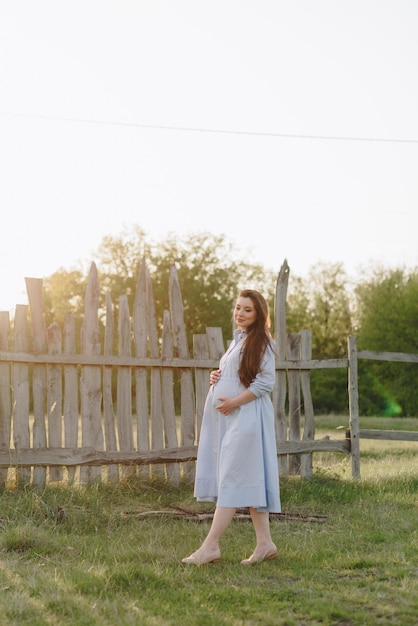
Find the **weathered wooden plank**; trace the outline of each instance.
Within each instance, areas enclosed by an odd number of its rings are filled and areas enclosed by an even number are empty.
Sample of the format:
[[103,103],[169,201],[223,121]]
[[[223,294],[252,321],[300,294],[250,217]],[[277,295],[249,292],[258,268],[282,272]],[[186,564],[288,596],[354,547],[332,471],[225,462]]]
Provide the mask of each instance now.
[[[9,449],[11,441],[11,424],[12,408],[10,363],[0,363],[0,449]],[[9,350],[10,323],[9,311],[0,311],[0,350]],[[7,468],[0,470],[0,486],[3,486],[7,480],[8,472]]]
[[[217,369],[219,365],[219,361],[225,352],[225,346],[223,338],[222,329],[219,327],[206,327],[206,334],[209,351],[208,363],[214,360],[218,363],[213,367],[210,365],[206,365],[210,369]],[[196,363],[200,361],[200,359],[196,359]],[[199,367],[196,364],[195,367]]]
[[[224,342],[222,328],[218,327],[207,327],[206,330],[207,345],[209,350],[209,355],[203,359],[196,359],[196,361],[207,359],[208,367],[205,371],[202,381],[205,391],[205,398],[203,398],[203,402],[205,401],[210,385],[210,371],[219,368],[219,361],[226,351]],[[197,414],[198,437],[200,432],[202,415]],[[216,367],[209,366],[209,363],[214,359],[216,359]],[[196,368],[195,373],[196,377],[201,370]],[[201,410],[203,411],[203,406]],[[203,387],[202,392],[203,394]]]
[[[74,355],[70,354],[55,355],[43,354],[19,353],[0,351],[0,362],[15,362],[44,365],[48,364],[75,365],[108,366],[116,367],[123,366],[135,368],[142,367],[178,368],[183,367],[216,369],[220,360],[211,358],[207,361],[201,359],[172,357],[168,358],[159,357],[157,358],[132,356],[128,357],[113,356],[109,355],[88,356],[81,354]],[[330,369],[348,369],[348,359],[304,360],[288,360],[276,359],[275,367],[277,371],[296,370],[300,371],[307,370]]]
[[138,450],[149,450],[150,446],[149,425],[149,411],[147,381],[147,349],[147,322],[146,317],[147,313],[146,304],[146,269],[145,260],[143,260],[141,266],[140,273],[136,289],[133,314],[134,338],[136,358],[142,362],[140,366],[135,369],[136,404],[137,426],[137,446]]
[[[162,449],[164,445],[164,438],[162,412],[161,383],[161,368],[153,368],[151,371],[151,395],[150,417],[151,423],[151,445],[152,449]],[[154,358],[159,358],[159,349],[155,308],[151,279],[148,269],[146,275],[147,314],[149,344],[150,356]],[[165,467],[156,465],[152,469],[152,477],[165,477]]]
[[[119,448],[122,451],[130,451],[134,450],[133,432],[132,425],[132,396],[131,392],[132,382],[132,372],[130,367],[119,367],[117,373],[117,417]],[[127,295],[122,295],[119,299],[118,345],[119,345],[119,355],[128,356],[131,354],[131,323]]]
[[[173,342],[174,349],[181,358],[188,359],[190,357],[183,312],[183,304],[176,267],[173,265],[170,270],[169,283],[169,296]],[[192,372],[191,368],[180,368],[179,373],[180,377],[181,395],[181,445],[186,447],[195,444],[195,404]],[[184,468],[186,476],[190,479],[194,478],[194,464],[186,464]]]
[[197,440],[199,439],[201,424],[205,402],[210,386],[210,370],[219,368],[219,361],[225,352],[225,347],[223,339],[222,329],[217,327],[206,327],[206,334],[193,335],[193,348],[195,361],[205,361],[209,363],[212,359],[216,359],[216,367],[207,367],[206,369],[196,368],[195,373],[196,397],[196,434]]
[[418,431],[401,431],[387,430],[359,429],[359,437],[365,439],[370,439],[395,441],[418,441]]
[[[47,396],[48,446],[55,448],[63,445],[62,434],[62,371],[60,365],[49,365],[47,372]],[[62,351],[62,335],[60,327],[55,322],[48,327],[48,347],[51,354],[58,353]],[[62,480],[63,475],[61,467],[51,467],[49,471],[49,477],[51,481],[57,481]]]
[[[76,448],[81,443],[78,439],[79,433],[79,417],[78,394],[78,369],[76,365],[64,365],[64,426],[65,446],[68,448]],[[63,329],[63,344],[64,352],[70,354],[75,354],[76,348],[76,334],[73,312],[68,312],[65,317]],[[76,469],[75,467],[67,468],[69,482],[74,481]]]
[[[113,404],[112,376],[113,370],[112,366],[105,366],[103,373],[103,402],[104,424],[105,450],[117,451],[116,430],[116,422]],[[106,313],[105,340],[104,351],[105,355],[109,355],[113,354],[114,334],[114,313],[111,295],[108,291],[106,297]],[[117,465],[110,465],[107,469],[107,477],[111,480],[117,480],[119,477],[119,469]]]
[[[275,426],[277,445],[281,442],[285,442],[288,438],[287,434],[286,399],[287,388],[286,379],[286,371],[283,369],[277,369],[277,362],[286,360],[287,351],[286,326],[287,325],[286,314],[286,303],[288,283],[290,270],[286,260],[284,260],[279,272],[276,284],[276,289],[274,305],[275,335],[276,350],[277,354],[276,365],[276,374],[275,387],[272,394],[275,417]],[[278,462],[279,474],[288,474],[288,459],[284,456],[280,456]]]
[[[314,410],[311,392],[311,386],[310,382],[311,375],[309,371],[302,371],[300,375],[301,388],[303,397],[304,417],[304,421],[303,440],[309,440],[314,439],[315,433],[315,429]],[[310,359],[312,355],[312,331],[300,331],[301,341],[301,359]],[[312,455],[303,455],[301,459],[301,478],[311,478],[313,473],[313,459]]]
[[[165,448],[160,450],[124,452],[120,451],[97,451],[89,446],[75,449],[60,448],[54,449],[20,449],[0,450],[0,467],[20,467],[66,465],[66,466],[77,465],[102,466],[111,464],[146,465],[157,463],[182,463],[196,460],[197,452],[197,445],[177,448]],[[289,441],[279,444],[278,455],[299,454],[309,454],[317,452],[339,452],[348,454],[350,450],[349,440],[333,440],[326,438],[318,440],[293,442]]]
[[[195,373],[196,401],[196,410],[197,422],[196,426],[197,432],[197,440],[199,439],[201,424],[206,397],[209,389],[209,383],[210,369],[197,369]],[[193,349],[194,357],[200,359],[207,359],[209,356],[209,346],[206,334],[197,334],[193,336]]]
[[418,354],[409,353],[389,352],[384,352],[365,350],[358,350],[357,355],[358,359],[373,360],[395,362],[414,363],[418,363]]
[[351,448],[352,470],[352,477],[356,479],[360,479],[360,447],[359,424],[358,388],[358,369],[356,337],[348,337],[348,356],[349,360],[348,379],[349,410],[350,416],[349,420],[350,426]]
[[156,463],[176,463],[196,460],[197,446],[186,448],[166,449],[150,451],[97,451],[91,447],[85,447],[73,449],[62,448],[50,449],[30,449],[18,450],[12,449],[8,451],[0,450],[0,467],[57,466],[64,465],[69,466],[74,465],[97,467],[111,464],[128,465],[150,465]]
[[30,353],[0,352],[0,362],[36,364],[87,365],[95,366],[124,367],[145,367],[175,368],[182,367],[205,368],[215,368],[218,364],[218,360],[212,359],[208,361],[197,360],[192,358],[184,359],[175,357],[167,358],[160,357],[156,358],[147,357],[127,356],[123,357],[114,355],[87,356],[82,354],[50,355],[49,354],[37,355]]
[[[12,372],[12,378],[14,394],[13,427],[13,441],[18,454],[20,448],[28,448],[30,444],[29,413],[30,384],[29,377],[29,369],[28,365],[18,363],[13,365]],[[28,339],[27,332],[27,305],[17,305],[15,311],[14,329],[13,332],[14,348],[17,353],[20,350],[27,350]],[[29,467],[28,469],[16,473],[16,483],[29,484],[31,479],[31,471]]]
[[[96,366],[82,366],[80,383],[82,446],[90,446],[97,450],[103,450],[102,411],[101,368]],[[98,317],[100,290],[96,265],[92,263],[90,269],[85,298],[85,309],[84,324],[82,334],[82,352],[87,355],[99,355],[101,350]],[[101,479],[101,468],[92,468],[82,467],[80,471],[80,481],[85,482]]]
[[[161,373],[162,379],[162,408],[165,432],[165,442],[167,448],[175,448],[178,446],[177,427],[174,394],[174,376],[172,368],[164,368]],[[163,357],[168,357],[173,355],[173,347],[169,311],[165,310],[163,316],[163,321],[162,344],[161,351]],[[178,465],[171,464],[166,468],[167,476],[175,485],[180,481],[180,470]]]
[[[289,440],[294,441],[299,441],[301,436],[300,430],[301,414],[301,403],[300,376],[299,372],[295,371],[288,371],[289,397]],[[300,357],[300,344],[301,338],[299,333],[288,333],[288,354],[290,358],[296,359]],[[294,475],[300,473],[301,460],[298,455],[293,455],[289,460],[289,474]]]
[[[33,432],[33,444],[34,448],[43,447],[47,446],[46,421],[47,377],[47,368],[40,364],[35,364],[33,370],[33,411],[34,415]],[[43,279],[27,278],[25,280],[31,314],[32,336],[33,349],[34,355],[43,354],[47,353],[47,331],[43,311],[42,293],[43,283]],[[34,472],[33,479],[34,484],[46,484],[46,473],[44,469],[40,468],[36,468]]]

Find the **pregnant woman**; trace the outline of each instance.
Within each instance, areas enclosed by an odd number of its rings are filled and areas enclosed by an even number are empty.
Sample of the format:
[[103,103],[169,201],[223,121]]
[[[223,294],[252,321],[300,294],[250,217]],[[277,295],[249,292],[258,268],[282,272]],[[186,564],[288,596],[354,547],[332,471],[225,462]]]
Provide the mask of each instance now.
[[267,303],[261,294],[254,290],[242,290],[237,298],[233,314],[236,325],[233,341],[220,361],[220,368],[211,372],[210,379],[211,386],[206,401],[202,422],[198,451],[194,494],[198,501],[217,502],[211,527],[207,536],[198,550],[181,561],[186,564],[200,565],[219,561],[221,556],[219,544],[221,537],[231,522],[238,507],[249,507],[256,536],[256,547],[250,557],[241,561],[243,566],[275,558],[277,554],[277,549],[271,538],[269,518],[269,512],[281,512],[273,404],[270,397],[275,383],[275,349],[269,330],[270,322]]

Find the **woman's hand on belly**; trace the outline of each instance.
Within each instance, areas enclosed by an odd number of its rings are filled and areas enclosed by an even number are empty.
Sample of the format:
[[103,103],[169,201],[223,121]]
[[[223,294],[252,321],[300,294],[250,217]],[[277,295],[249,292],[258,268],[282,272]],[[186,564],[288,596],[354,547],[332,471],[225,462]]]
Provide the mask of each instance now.
[[225,415],[228,415],[234,410],[239,407],[235,404],[235,398],[220,397],[216,399],[221,403],[215,406],[215,408],[220,412]]
[[221,370],[219,369],[218,369],[210,372],[210,385],[212,385],[216,383],[220,378],[221,374]]
[[229,415],[233,411],[238,408],[242,405],[252,401],[257,397],[248,389],[237,396],[232,398],[228,397],[219,397],[215,398],[221,403],[215,406],[216,409],[225,415]]

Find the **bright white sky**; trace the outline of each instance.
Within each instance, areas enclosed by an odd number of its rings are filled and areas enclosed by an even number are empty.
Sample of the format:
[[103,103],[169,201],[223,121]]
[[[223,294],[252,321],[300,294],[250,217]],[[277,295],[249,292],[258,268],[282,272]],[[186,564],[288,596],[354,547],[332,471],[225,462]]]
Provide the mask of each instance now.
[[137,223],[152,240],[161,240],[170,232],[184,234],[203,231],[226,235],[250,259],[278,271],[285,257],[293,274],[304,276],[318,261],[343,263],[350,276],[369,264],[413,268],[418,267],[418,0],[13,0],[0,0],[0,268],[0,310],[14,310],[15,303],[27,303],[24,276],[45,277],[57,269],[95,260],[93,253],[105,235],[115,235]]

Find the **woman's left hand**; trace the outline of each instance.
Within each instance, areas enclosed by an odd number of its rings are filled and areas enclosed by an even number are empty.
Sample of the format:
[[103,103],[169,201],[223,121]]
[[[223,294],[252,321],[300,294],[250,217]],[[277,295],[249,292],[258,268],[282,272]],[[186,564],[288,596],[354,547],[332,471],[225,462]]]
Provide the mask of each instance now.
[[218,405],[217,404],[216,409],[218,411],[225,415],[229,415],[235,408],[237,408],[234,403],[234,399],[232,398],[225,398],[221,397],[217,399],[222,403]]

